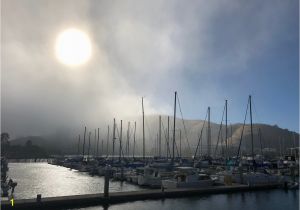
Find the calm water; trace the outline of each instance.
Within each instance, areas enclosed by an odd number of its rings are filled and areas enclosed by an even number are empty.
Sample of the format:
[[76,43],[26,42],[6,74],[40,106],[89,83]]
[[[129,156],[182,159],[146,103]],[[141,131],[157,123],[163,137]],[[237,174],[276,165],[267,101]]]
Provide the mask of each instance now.
[[298,206],[299,196],[298,191],[285,192],[281,190],[269,191],[261,192],[227,194],[227,195],[222,194],[198,197],[177,199],[173,199],[146,201],[140,201],[110,206],[106,208],[99,206],[96,207],[82,208],[82,210],[100,210],[104,209],[115,210],[131,210],[135,209],[144,210],[191,210],[197,209],[208,210],[265,210],[298,210]]
[[[131,210],[135,209],[148,210],[166,210],[170,209],[175,210],[195,209],[230,210],[240,209],[245,210],[298,210],[299,202],[299,191],[285,191],[279,188],[278,190],[260,191],[243,193],[223,194],[203,196],[187,198],[158,200],[140,201],[114,205],[104,208],[101,206],[82,208],[79,210],[94,210],[98,209],[121,210]],[[9,163],[9,175],[18,182],[15,192],[15,198],[29,198],[36,197],[36,194],[41,194],[45,197],[49,196],[66,195],[83,194],[103,192],[104,179],[96,176],[92,177],[85,173],[81,173],[57,166],[49,165],[46,163]],[[138,186],[117,182],[110,182],[110,191],[129,191],[140,190]]]
[[[18,183],[14,193],[15,198],[35,198],[37,194],[42,194],[42,197],[60,196],[67,195],[89,194],[96,193],[102,193],[104,188],[104,178],[96,176],[93,177],[88,174],[65,168],[60,166],[56,166],[45,163],[9,163],[9,171],[8,176]],[[128,191],[141,190],[138,186],[128,184],[125,182],[110,182],[110,191]]]

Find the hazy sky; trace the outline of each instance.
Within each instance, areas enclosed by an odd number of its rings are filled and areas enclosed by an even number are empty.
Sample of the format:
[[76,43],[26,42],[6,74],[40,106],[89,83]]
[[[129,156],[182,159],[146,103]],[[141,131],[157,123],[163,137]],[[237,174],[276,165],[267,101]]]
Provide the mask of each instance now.
[[[204,119],[207,106],[211,106],[212,121],[220,122],[224,101],[228,98],[230,123],[242,122],[249,94],[253,94],[254,110],[254,122],[276,124],[284,128],[299,131],[299,11],[299,2],[295,0],[273,0],[183,1],[179,0],[161,1],[157,0],[149,1],[52,0],[2,0],[1,26],[1,129],[10,133],[14,136],[50,133],[59,128],[75,128],[85,125],[97,127],[111,122],[113,117],[120,119],[129,116],[141,114],[141,97],[145,96],[145,114],[157,113],[172,114],[174,91],[178,91],[184,117],[190,119]],[[92,40],[92,56],[90,62],[77,67],[69,67],[57,61],[54,52],[54,44],[57,36],[63,29],[74,27],[86,32]]]

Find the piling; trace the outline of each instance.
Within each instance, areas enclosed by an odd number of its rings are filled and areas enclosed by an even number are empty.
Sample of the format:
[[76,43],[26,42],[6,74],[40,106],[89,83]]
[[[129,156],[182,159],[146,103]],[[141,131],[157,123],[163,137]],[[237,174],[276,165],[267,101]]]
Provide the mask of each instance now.
[[37,201],[39,204],[41,202],[42,196],[41,194],[37,194],[36,202]]
[[107,165],[105,169],[105,175],[104,190],[104,197],[107,198],[109,197],[109,186],[110,170],[110,166]]

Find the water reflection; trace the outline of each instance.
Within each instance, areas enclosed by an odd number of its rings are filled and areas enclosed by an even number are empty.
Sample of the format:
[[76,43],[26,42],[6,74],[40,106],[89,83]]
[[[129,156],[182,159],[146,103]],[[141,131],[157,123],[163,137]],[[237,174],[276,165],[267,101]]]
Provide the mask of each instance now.
[[[250,210],[266,210],[264,209],[281,210],[283,209],[288,210],[298,210],[298,197],[291,196],[291,197],[283,196],[286,195],[282,190],[273,190],[275,191],[268,192],[272,198],[273,202],[267,202],[263,200],[265,193],[264,191],[257,192],[243,193],[242,194],[236,193],[231,194],[229,201],[227,195],[223,194],[205,196],[204,200],[202,196],[198,197],[171,199],[159,200],[139,201],[108,206],[104,207],[100,206],[84,208],[81,210],[97,210],[101,209],[110,210],[130,210],[134,209],[145,210],[168,210],[201,209],[226,210],[233,210],[237,209]],[[295,191],[290,193],[299,195],[299,191]],[[255,199],[256,196],[260,197],[256,202]],[[240,198],[244,197],[244,199]]]
[[[9,177],[12,177],[18,184],[15,190],[14,194],[15,198],[34,198],[38,194],[42,194],[42,197],[58,196],[83,194],[102,193],[104,188],[104,180],[102,177],[94,176],[95,177],[90,176],[86,173],[83,173],[58,166],[51,165],[46,163],[9,163]],[[110,182],[110,191],[127,191],[142,190],[137,186],[125,183],[121,184],[120,182]]]
[[[130,210],[134,209],[149,210],[169,210],[200,209],[231,210],[239,209],[248,210],[263,210],[267,209],[278,210],[298,210],[299,200],[299,190],[289,191],[285,191],[281,189],[274,190],[236,193],[228,194],[204,195],[187,198],[185,198],[139,201],[106,206],[99,206],[83,208],[76,208],[72,210],[97,210],[101,209],[108,210]],[[86,194],[103,192],[104,179],[97,176],[92,177],[87,174],[57,166],[49,165],[46,163],[9,163],[9,176],[18,182],[15,193],[15,198],[31,198],[36,197],[36,194],[42,194],[43,197],[82,194]],[[124,182],[110,182],[110,191],[125,191],[142,190],[138,187]]]

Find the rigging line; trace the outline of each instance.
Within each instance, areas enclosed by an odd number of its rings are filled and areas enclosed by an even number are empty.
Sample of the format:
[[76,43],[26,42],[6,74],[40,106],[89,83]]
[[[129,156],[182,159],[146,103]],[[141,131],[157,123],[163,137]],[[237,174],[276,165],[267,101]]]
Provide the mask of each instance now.
[[207,111],[206,114],[204,122],[202,126],[202,127],[199,139],[197,145],[196,150],[194,154],[193,160],[195,160],[197,153],[200,142],[201,141],[202,143],[202,135],[203,131],[206,121],[206,119],[208,115]]
[[170,153],[169,142],[167,137],[166,130],[164,127],[163,122],[160,123],[162,123],[162,127],[165,135],[165,139],[167,143],[167,153],[171,154]]
[[183,124],[184,129],[187,142],[190,154],[192,154],[192,152],[189,141],[187,133],[187,131],[183,117],[183,116],[180,103],[179,96],[177,92],[177,97],[179,109],[180,111]]
[[236,166],[237,160],[239,156],[240,152],[240,149],[242,141],[243,134],[246,121],[248,112],[249,104],[249,99],[248,101],[246,111],[244,119],[244,121],[241,134],[240,140],[239,144],[238,151],[235,162],[234,166]]
[[222,125],[224,117],[225,110],[225,106],[224,105],[223,114],[222,112],[222,117],[219,130],[218,133],[217,143],[215,149],[214,153],[214,157],[215,157],[219,142],[220,138],[220,134],[222,127]]

